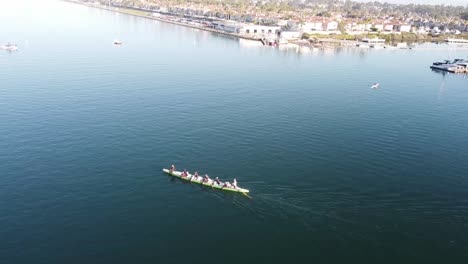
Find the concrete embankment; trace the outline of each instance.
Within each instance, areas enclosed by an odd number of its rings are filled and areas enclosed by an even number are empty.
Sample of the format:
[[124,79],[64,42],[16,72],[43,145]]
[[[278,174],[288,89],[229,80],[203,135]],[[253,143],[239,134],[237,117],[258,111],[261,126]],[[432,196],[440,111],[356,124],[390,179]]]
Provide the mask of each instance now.
[[186,27],[207,31],[228,36],[245,39],[256,41],[261,41],[261,39],[256,37],[242,35],[235,33],[231,33],[219,30],[205,26],[194,25],[181,22],[175,21],[165,18],[153,16],[148,13],[151,11],[145,11],[133,8],[118,7],[101,5],[78,1],[68,0],[61,0],[70,3],[78,4],[90,7],[116,12],[124,14],[136,16],[168,23]]

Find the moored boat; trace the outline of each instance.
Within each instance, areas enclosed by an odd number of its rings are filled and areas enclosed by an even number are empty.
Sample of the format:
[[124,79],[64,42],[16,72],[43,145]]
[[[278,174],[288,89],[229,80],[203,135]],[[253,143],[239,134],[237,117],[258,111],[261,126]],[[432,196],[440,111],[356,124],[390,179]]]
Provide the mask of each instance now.
[[188,174],[187,176],[183,177],[182,176],[182,172],[176,171],[172,171],[172,172],[168,169],[163,169],[163,172],[170,175],[181,179],[184,180],[195,183],[221,190],[234,192],[243,193],[249,193],[249,190],[247,189],[242,188],[238,187],[225,187],[223,183],[219,184],[214,181],[214,180],[210,179],[206,182],[204,181],[202,176],[197,176],[199,177],[195,178],[194,175]]
[[385,47],[383,45],[377,44],[374,44],[370,45],[370,48],[377,49],[382,49]]
[[8,44],[1,46],[1,49],[10,51],[14,51],[18,50],[18,46],[16,44],[12,44],[8,43]]

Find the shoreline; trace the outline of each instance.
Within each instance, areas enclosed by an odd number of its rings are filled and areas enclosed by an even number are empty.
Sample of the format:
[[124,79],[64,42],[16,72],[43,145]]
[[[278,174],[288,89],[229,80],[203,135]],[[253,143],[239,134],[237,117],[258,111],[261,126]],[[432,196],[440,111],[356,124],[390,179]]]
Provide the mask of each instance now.
[[252,37],[250,36],[246,36],[234,33],[230,33],[222,31],[207,27],[203,27],[175,21],[147,15],[148,12],[142,10],[138,10],[122,7],[117,8],[115,7],[107,7],[102,5],[98,5],[79,1],[67,0],[62,0],[62,1],[74,4],[77,4],[89,7],[110,11],[124,14],[138,17],[145,18],[167,23],[186,27],[201,30],[219,34],[238,38],[261,42],[261,38]]
[[[191,24],[173,20],[181,17],[165,14],[157,11],[143,10],[137,8],[110,6],[80,1],[81,0],[60,0],[62,1],[74,4],[105,10],[148,19],[171,24],[214,33],[239,39],[243,39],[261,42],[264,46],[268,44],[260,36],[252,36],[235,33],[231,33],[202,25],[202,20],[199,21],[200,24]],[[337,47],[351,47],[360,48],[356,46],[356,40],[345,39],[334,36],[328,36],[326,37],[314,35],[310,35],[310,38],[304,39],[294,39],[288,40],[288,43],[303,46],[318,48],[322,48],[326,47],[330,48]],[[419,44],[433,42],[442,43],[444,39],[431,37],[431,38],[425,37],[421,39],[402,39],[398,41],[391,41],[385,46],[392,47],[395,43],[404,42],[410,44]],[[164,17],[153,16],[152,14],[159,14]],[[375,34],[376,37],[382,37],[378,34]]]

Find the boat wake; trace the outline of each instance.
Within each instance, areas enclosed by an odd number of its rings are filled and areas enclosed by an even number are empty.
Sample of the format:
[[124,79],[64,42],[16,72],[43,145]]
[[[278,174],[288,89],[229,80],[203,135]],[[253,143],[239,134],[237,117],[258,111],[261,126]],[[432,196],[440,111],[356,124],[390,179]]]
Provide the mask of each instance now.
[[[322,222],[324,221],[328,223],[335,221],[352,225],[359,225],[359,223],[339,216],[334,212],[328,211],[327,207],[321,206],[317,208],[307,202],[303,197],[309,197],[317,196],[315,190],[299,189],[288,186],[278,186],[266,185],[265,182],[242,182],[254,190],[270,190],[267,192],[257,192],[251,193],[252,199],[244,199],[247,197],[237,196],[232,198],[233,205],[247,211],[256,217],[264,219],[274,218],[297,222],[308,229],[313,229],[314,223],[318,221]],[[323,198],[317,197],[317,201]]]

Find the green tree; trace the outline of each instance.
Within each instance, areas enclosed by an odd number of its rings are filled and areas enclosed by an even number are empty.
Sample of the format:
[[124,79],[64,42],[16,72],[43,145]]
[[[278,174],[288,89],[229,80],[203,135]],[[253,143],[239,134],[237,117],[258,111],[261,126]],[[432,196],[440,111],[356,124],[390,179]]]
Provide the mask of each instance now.
[[340,34],[345,34],[346,32],[345,28],[345,24],[342,20],[341,22],[339,22],[338,26],[338,30],[342,33]]
[[327,11],[322,11],[324,12],[320,12],[316,15],[318,16],[323,17],[331,17],[331,14]]

